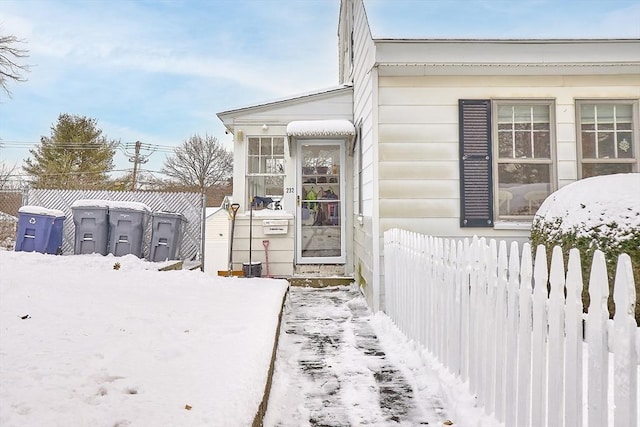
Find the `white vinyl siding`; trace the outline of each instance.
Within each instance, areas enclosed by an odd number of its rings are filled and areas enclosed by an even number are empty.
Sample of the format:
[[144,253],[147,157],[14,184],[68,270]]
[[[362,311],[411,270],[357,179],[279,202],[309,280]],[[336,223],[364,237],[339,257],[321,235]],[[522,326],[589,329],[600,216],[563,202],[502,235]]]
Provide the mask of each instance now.
[[[552,113],[556,120],[552,127],[555,134],[554,145],[556,161],[554,183],[557,189],[578,179],[578,164],[576,138],[575,99],[612,99],[626,97],[640,97],[639,75],[602,76],[443,76],[379,77],[379,113],[378,138],[379,142],[380,232],[393,227],[407,228],[417,232],[446,237],[472,237],[478,230],[459,227],[460,198],[458,146],[459,142],[458,99],[542,99],[553,100]],[[527,220],[521,224],[513,224],[505,229],[501,226],[482,230],[483,235],[523,241],[528,238]]]
[[[353,261],[356,279],[361,286],[368,302],[375,307],[381,301],[378,262],[375,258],[380,256],[380,246],[378,240],[378,206],[376,192],[376,152],[377,130],[376,126],[377,82],[373,68],[375,49],[363,4],[359,1],[353,3],[353,44],[354,64],[350,74],[354,86],[353,107],[354,123],[360,124],[359,142],[362,150],[361,164],[354,181],[361,180],[361,215],[356,215],[359,209],[357,199],[353,203],[354,223],[354,257]],[[345,42],[350,43],[350,34],[346,34]],[[358,194],[358,189],[354,187],[354,195]]]

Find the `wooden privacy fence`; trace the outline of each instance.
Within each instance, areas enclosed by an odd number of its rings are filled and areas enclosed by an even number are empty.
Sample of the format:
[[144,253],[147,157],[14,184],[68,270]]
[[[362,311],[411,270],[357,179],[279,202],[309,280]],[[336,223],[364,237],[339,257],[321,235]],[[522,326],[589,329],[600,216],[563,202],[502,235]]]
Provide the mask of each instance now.
[[581,295],[583,284],[578,249],[571,250],[566,270],[561,249],[554,248],[549,270],[544,246],[537,247],[534,265],[529,244],[524,244],[520,256],[518,244],[513,241],[508,252],[506,243],[475,238],[458,241],[435,238],[393,228],[384,234],[385,311],[404,333],[434,355],[449,371],[467,382],[481,404],[507,427],[615,427],[638,426],[638,351],[640,336],[634,316],[636,298],[630,258],[625,253],[619,257],[614,285],[615,316],[610,321],[607,305],[609,291],[604,254],[598,250],[594,255],[588,288],[590,296],[588,314],[584,315]]

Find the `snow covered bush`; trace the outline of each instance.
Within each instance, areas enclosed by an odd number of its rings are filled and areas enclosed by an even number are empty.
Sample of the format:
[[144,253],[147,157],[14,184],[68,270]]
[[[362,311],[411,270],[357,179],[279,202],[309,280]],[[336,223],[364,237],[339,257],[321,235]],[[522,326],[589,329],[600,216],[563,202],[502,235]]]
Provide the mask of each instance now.
[[[584,288],[582,293],[586,311],[589,302],[587,288],[593,254],[596,249],[603,251],[606,257],[610,288],[609,309],[613,315],[612,289],[618,255],[625,252],[631,257],[636,288],[636,299],[640,294],[640,173],[630,173],[593,177],[573,182],[550,195],[541,205],[534,218],[531,231],[531,240],[534,248],[540,244],[545,245],[549,256],[553,247],[557,245],[562,247],[566,262],[570,248],[578,248],[581,254]],[[640,304],[636,303],[636,320],[640,322]]]

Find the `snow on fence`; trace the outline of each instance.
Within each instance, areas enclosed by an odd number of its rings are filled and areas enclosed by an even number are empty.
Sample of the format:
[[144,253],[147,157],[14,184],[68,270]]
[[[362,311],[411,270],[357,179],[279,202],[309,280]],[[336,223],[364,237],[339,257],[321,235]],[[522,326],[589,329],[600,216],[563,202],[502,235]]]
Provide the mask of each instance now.
[[587,316],[583,315],[580,257],[577,249],[571,250],[566,270],[560,247],[554,248],[549,272],[545,248],[537,247],[534,266],[529,243],[522,246],[522,257],[515,241],[507,252],[507,243],[478,239],[459,241],[436,238],[396,229],[385,232],[384,239],[386,313],[404,333],[434,355],[451,372],[467,382],[481,405],[507,426],[531,427],[571,427],[636,426],[638,419],[638,358],[640,335],[634,316],[636,296],[630,258],[625,253],[619,257],[614,285],[615,317],[610,321],[607,303],[609,290],[604,255],[596,250],[589,280],[590,305]]

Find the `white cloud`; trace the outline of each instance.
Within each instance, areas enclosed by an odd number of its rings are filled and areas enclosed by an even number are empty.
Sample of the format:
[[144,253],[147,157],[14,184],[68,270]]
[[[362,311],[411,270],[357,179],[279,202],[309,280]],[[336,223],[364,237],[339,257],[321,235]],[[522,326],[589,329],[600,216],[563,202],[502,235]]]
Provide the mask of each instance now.
[[[250,35],[233,33],[233,29],[222,22],[212,23],[211,33],[223,38],[216,40],[207,35],[202,41],[171,37],[184,30],[168,24],[167,31],[158,31],[157,27],[165,23],[141,16],[125,17],[112,12],[97,22],[94,16],[102,10],[84,2],[84,8],[72,8],[58,3],[37,3],[45,9],[27,18],[17,15],[10,16],[13,30],[19,30],[28,40],[32,57],[42,72],[55,76],[62,65],[70,68],[87,67],[90,74],[96,69],[118,72],[164,73],[178,76],[226,80],[235,84],[278,95],[309,90],[314,78],[327,87],[327,71],[335,70],[335,40],[318,40],[311,25],[306,27],[306,32],[299,42],[290,32],[281,36],[284,22],[289,28],[298,29],[306,22],[310,24],[313,16],[300,7],[285,8],[278,11],[267,9],[271,14],[260,19],[273,28],[273,35],[279,42],[265,41],[255,45],[245,45],[242,38]],[[313,51],[320,55],[321,62],[299,44],[311,40],[325,44],[328,48]],[[332,76],[337,83],[337,71]]]

